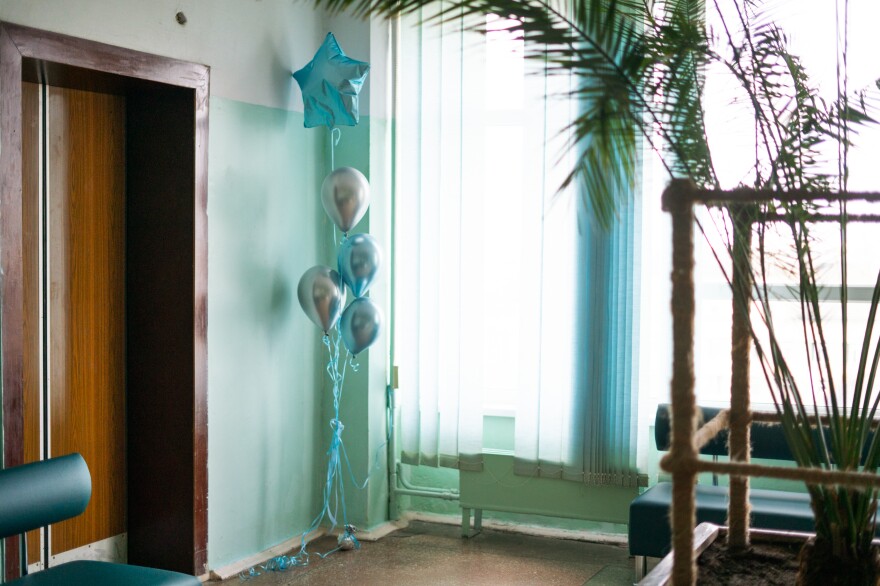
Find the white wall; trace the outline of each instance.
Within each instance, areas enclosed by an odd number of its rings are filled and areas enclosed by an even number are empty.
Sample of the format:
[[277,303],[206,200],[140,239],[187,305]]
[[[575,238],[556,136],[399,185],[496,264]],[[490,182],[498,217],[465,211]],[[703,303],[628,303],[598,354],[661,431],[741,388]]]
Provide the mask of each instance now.
[[[287,0],[1,0],[0,5],[0,20],[20,24],[211,66],[211,91],[213,95],[259,105],[302,111],[302,99],[296,84],[291,82],[290,73],[309,61],[326,33],[323,13],[313,10],[310,3]],[[188,20],[185,25],[178,24],[174,16],[182,11]]]

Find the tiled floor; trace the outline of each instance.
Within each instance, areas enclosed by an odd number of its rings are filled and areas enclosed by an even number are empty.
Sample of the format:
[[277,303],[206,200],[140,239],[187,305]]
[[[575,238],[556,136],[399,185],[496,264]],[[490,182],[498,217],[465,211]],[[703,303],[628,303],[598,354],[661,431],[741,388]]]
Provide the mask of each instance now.
[[[295,584],[302,585],[441,585],[588,585],[592,586],[631,585],[633,578],[633,565],[625,546],[605,545],[522,535],[485,529],[480,535],[470,539],[461,539],[459,527],[413,522],[406,528],[393,533],[377,542],[364,543],[359,551],[338,552],[323,560],[314,555],[308,567],[297,568],[283,572],[269,572],[244,582],[237,578],[228,579],[222,584],[258,586]],[[312,551],[326,551],[333,547],[334,541],[329,537],[313,543]]]

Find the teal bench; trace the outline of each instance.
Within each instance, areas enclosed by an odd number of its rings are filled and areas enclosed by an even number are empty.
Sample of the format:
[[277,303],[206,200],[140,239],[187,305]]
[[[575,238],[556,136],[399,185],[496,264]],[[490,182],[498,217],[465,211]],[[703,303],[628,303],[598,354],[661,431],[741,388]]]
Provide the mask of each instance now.
[[[86,463],[79,453],[6,469],[0,470],[0,538],[5,538],[80,515],[85,509],[91,497],[91,478]],[[48,586],[53,585],[76,586],[200,586],[200,581],[195,577],[175,572],[130,565],[96,561],[74,561],[50,567],[41,571],[24,575],[8,584],[18,586]]]
[[[671,532],[669,514],[672,491],[671,482],[660,482],[637,497],[630,504],[628,529],[629,535],[629,552],[635,559],[637,580],[642,578],[646,570],[648,557],[662,557],[669,553],[671,545]],[[764,529],[813,532],[814,520],[808,493],[777,490],[750,489],[751,526]],[[726,526],[728,502],[728,489],[724,486],[697,484],[696,489],[696,523],[709,522]],[[777,460],[793,460],[781,426],[753,425],[751,429],[752,458]],[[655,419],[655,442],[658,450],[669,450],[671,429],[668,405],[659,405]],[[700,450],[700,454],[715,457],[728,455],[726,429]],[[702,408],[704,421],[710,421],[721,409]]]

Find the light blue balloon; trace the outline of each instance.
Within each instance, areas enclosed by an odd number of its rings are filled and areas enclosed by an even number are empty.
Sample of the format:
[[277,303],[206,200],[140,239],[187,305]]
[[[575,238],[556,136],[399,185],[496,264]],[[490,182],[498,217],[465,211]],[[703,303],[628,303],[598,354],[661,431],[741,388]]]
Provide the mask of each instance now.
[[382,320],[381,309],[368,298],[363,297],[354,300],[344,311],[340,320],[339,325],[342,340],[345,346],[351,354],[356,355],[374,343],[380,332]]
[[343,281],[351,290],[355,297],[359,298],[366,294],[376,277],[381,261],[381,253],[378,243],[375,238],[368,234],[356,234],[345,239],[340,248],[338,255],[339,272]]
[[291,74],[302,90],[304,109],[304,126],[308,128],[324,125],[331,129],[339,125],[354,126],[359,122],[358,96],[369,70],[369,63],[352,59],[346,56],[332,33],[328,33],[323,43],[311,61],[301,69]]

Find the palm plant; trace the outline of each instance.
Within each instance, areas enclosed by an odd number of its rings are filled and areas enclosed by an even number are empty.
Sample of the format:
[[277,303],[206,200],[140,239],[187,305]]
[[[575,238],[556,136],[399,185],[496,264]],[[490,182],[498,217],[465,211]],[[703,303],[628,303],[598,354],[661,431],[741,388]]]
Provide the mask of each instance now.
[[[757,254],[760,267],[751,270],[751,278],[755,284],[752,297],[759,318],[751,326],[760,366],[771,392],[787,441],[797,463],[803,467],[877,473],[880,462],[880,436],[873,431],[880,396],[875,387],[880,351],[874,328],[880,299],[880,273],[872,291],[853,380],[847,364],[848,286],[845,252],[842,253],[840,297],[842,348],[829,341],[834,308],[822,300],[829,288],[821,278],[819,239],[813,236],[817,218],[839,221],[842,250],[846,249],[848,214],[846,201],[822,208],[795,201],[776,206],[753,206],[750,215],[741,217],[758,235]],[[802,556],[802,574],[811,574],[821,569],[833,584],[875,583],[880,575],[880,559],[872,546],[877,505],[876,488],[859,489],[825,484],[808,484],[816,525],[816,539],[809,544],[810,555]],[[781,341],[781,330],[774,320],[775,303],[770,264],[783,264],[796,284],[790,287],[799,309],[802,332],[799,349]],[[790,248],[783,254],[769,250],[767,233],[774,229],[770,222],[778,223],[789,236]],[[806,367],[796,370],[791,365],[798,353],[806,359]],[[816,421],[824,422],[816,432]],[[734,256],[738,252],[731,246],[729,250]]]
[[[706,28],[706,1],[694,0],[318,0],[314,3],[333,10],[347,9],[358,15],[398,16],[415,13],[428,4],[440,4],[438,20],[457,20],[494,14],[506,17],[524,38],[527,55],[540,60],[552,72],[573,73],[580,82],[572,95],[580,104],[579,116],[571,123],[578,159],[563,187],[577,181],[596,220],[609,225],[633,184],[639,150],[646,146],[655,153],[670,178],[688,178],[703,188],[721,188],[707,129],[704,86],[707,67],[718,67],[736,80],[755,129],[754,163],[745,182],[750,188],[786,193],[846,190],[847,156],[852,128],[871,122],[877,96],[867,91],[844,93],[828,104],[819,97],[799,59],[789,51],[784,32],[773,22],[771,0],[713,0],[709,6],[719,19],[715,34]],[[846,249],[849,215],[846,202],[830,210],[790,197],[748,207],[750,216],[728,214],[716,224],[727,235],[735,218],[757,233],[757,269],[751,268],[752,293],[733,297],[743,304],[754,304],[758,318],[749,324],[758,356],[794,457],[800,466],[876,472],[880,463],[880,436],[871,431],[880,399],[875,387],[880,357],[873,326],[880,301],[880,273],[873,291],[856,374],[849,377],[845,359],[848,327]],[[816,548],[826,548],[843,566],[874,555],[870,550],[877,499],[877,491],[809,485],[817,522]],[[768,266],[773,260],[765,241],[770,223],[783,226],[792,239],[790,265],[803,322],[803,347],[808,357],[806,378],[792,374],[774,322]],[[813,246],[813,221],[832,218],[840,228],[843,362],[836,366],[823,315],[822,287]],[[829,143],[838,146],[838,167],[827,172],[822,148]],[[828,433],[811,433],[810,422],[825,416]],[[732,241],[726,241],[727,254],[737,254]]]

